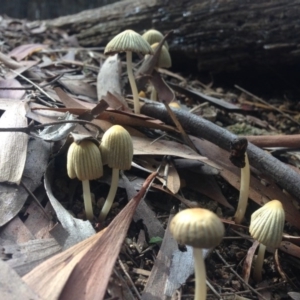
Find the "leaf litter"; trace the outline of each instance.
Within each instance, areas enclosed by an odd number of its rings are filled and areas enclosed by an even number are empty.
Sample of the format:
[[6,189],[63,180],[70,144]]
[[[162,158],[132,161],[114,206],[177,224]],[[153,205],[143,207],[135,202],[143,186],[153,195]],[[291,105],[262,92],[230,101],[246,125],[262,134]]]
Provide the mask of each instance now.
[[[38,299],[37,293],[48,299],[65,299],[87,292],[84,299],[92,299],[96,292],[98,297],[107,298],[116,295],[149,299],[155,296],[193,295],[191,251],[181,252],[170,235],[167,224],[176,208],[197,205],[214,211],[227,225],[227,236],[217,250],[207,253],[208,283],[219,289],[217,293],[210,287],[209,296],[243,298],[239,294],[251,297],[270,297],[271,285],[273,296],[288,294],[298,297],[295,290],[299,289],[299,281],[294,275],[299,269],[292,260],[300,257],[299,245],[296,239],[284,238],[274,260],[270,252],[265,262],[265,278],[260,288],[251,278],[251,261],[255,259],[255,250],[247,230],[251,212],[275,197],[283,203],[286,215],[285,231],[292,235],[299,235],[300,226],[298,194],[293,193],[293,184],[279,184],[254,162],[252,166],[249,210],[242,225],[237,227],[231,219],[238,196],[240,170],[230,163],[228,152],[220,148],[227,137],[209,142],[202,140],[174,110],[175,116],[181,127],[174,127],[174,116],[164,112],[152,114],[146,87],[149,80],[158,91],[158,99],[166,103],[179,102],[183,111],[194,110],[189,114],[206,116],[214,121],[237,120],[263,127],[273,135],[279,132],[282,124],[273,122],[277,106],[247,101],[254,96],[241,90],[227,93],[215,89],[196,80],[191,81],[178,74],[161,69],[153,70],[161,47],[156,48],[156,54],[143,62],[136,74],[139,88],[147,93],[141,100],[144,104],[144,115],[133,115],[131,98],[124,95],[124,84],[128,79],[121,73],[122,63],[117,55],[106,59],[96,50],[79,49],[76,40],[41,25],[31,29],[33,36],[21,35],[18,41],[4,32],[5,43],[0,59],[4,66],[1,70],[0,105],[5,122],[1,127],[29,127],[27,131],[7,133],[26,137],[26,143],[11,139],[11,150],[7,150],[7,142],[1,148],[1,152],[8,156],[9,163],[1,164],[1,168],[17,171],[17,176],[6,176],[3,181],[11,181],[22,185],[1,183],[0,222],[0,242],[3,249],[2,258],[7,267],[13,267],[26,281],[15,287],[15,297],[24,291],[33,299]],[[85,221],[81,192],[75,181],[71,181],[66,177],[64,140],[71,131],[99,137],[113,124],[125,125],[132,136],[137,167],[123,174],[113,210],[103,224]],[[138,206],[125,206],[128,198],[135,199],[146,177],[157,168],[161,169],[156,180]],[[107,192],[109,180],[98,180],[91,183],[96,215]],[[279,141],[268,137],[248,138],[262,147],[285,146],[289,151],[292,144],[283,139]],[[39,139],[33,138],[31,129],[37,134],[36,126],[60,121],[67,113],[75,123],[52,124],[39,133]],[[237,114],[261,110],[266,123]],[[26,112],[17,117],[20,108],[13,99],[30,99]],[[24,23],[20,21],[15,26],[7,19],[2,25],[21,34]],[[228,279],[235,275],[224,261],[224,257],[234,266],[239,274],[245,274],[243,278]],[[298,158],[286,150],[289,161],[299,166]],[[156,237],[162,238],[162,245],[149,243]],[[18,146],[23,160],[13,157]],[[10,125],[4,117],[11,112]],[[281,152],[274,164],[284,159]],[[211,116],[204,114],[208,107],[212,112]],[[233,129],[240,132],[244,125]],[[55,157],[49,166],[50,155]],[[5,287],[9,287],[11,282],[5,282]],[[269,155],[278,155],[272,150]],[[47,45],[43,44],[47,35]],[[124,275],[129,280],[121,280]]]

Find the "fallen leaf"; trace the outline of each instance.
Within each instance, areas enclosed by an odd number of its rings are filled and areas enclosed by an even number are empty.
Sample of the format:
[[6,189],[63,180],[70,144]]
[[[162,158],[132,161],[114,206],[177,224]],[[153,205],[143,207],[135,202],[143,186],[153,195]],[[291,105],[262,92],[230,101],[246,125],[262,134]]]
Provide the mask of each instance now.
[[61,246],[65,250],[81,241],[86,239],[95,233],[95,231],[89,221],[84,221],[73,217],[61,204],[54,196],[52,190],[51,185],[55,170],[54,169],[54,159],[48,166],[45,175],[44,179],[45,189],[52,206],[56,213],[56,215],[63,229],[57,233],[56,231],[51,231],[51,233]]
[[[26,161],[22,179],[22,183],[26,186],[28,190],[33,191],[41,184],[41,179],[46,169],[50,153],[50,149],[51,145],[47,143],[40,139],[33,139],[29,141],[28,146],[27,153],[28,153]],[[0,183],[0,226],[2,226],[16,216],[22,208],[25,202],[28,197],[28,194],[21,184],[18,186],[5,183]]]
[[[22,86],[17,79],[0,79],[0,98],[20,99],[25,95],[25,90],[19,89],[21,90],[13,89],[16,88],[22,88]],[[7,88],[8,89],[3,89],[3,88]]]
[[14,58],[18,61],[20,61],[27,57],[28,57],[35,53],[47,48],[49,46],[42,44],[24,44],[26,45],[21,45],[15,48],[11,51],[9,52],[9,56]]
[[103,299],[105,294],[107,285],[115,262],[131,221],[132,216],[139,202],[145,193],[148,186],[156,174],[154,173],[149,176],[145,182],[141,190],[114,219],[107,228],[46,261],[23,277],[23,280],[37,293],[47,300],[84,299]]
[[0,283],[1,281],[0,290],[0,294],[2,299],[8,299],[15,300],[19,299],[26,300],[41,300],[41,298],[34,293],[28,286],[28,285],[24,283],[14,270],[5,262],[0,259]]
[[250,275],[251,273],[251,269],[253,262],[254,255],[259,245],[259,242],[255,240],[252,245],[248,250],[247,255],[244,261],[243,266],[242,273],[242,277],[247,284],[249,281]]
[[[118,54],[108,57],[103,64],[100,69],[97,78],[97,93],[98,101],[104,99],[108,103],[109,107],[116,109],[126,110],[130,111],[126,102],[122,95],[121,80],[121,63],[118,57]],[[107,96],[110,94],[112,96]]]
[[[20,183],[24,168],[26,159],[27,151],[28,135],[24,133],[16,132],[0,132],[0,182],[7,182],[19,184]],[[27,118],[24,116],[26,115],[27,103],[20,102],[20,104],[12,107],[5,111],[1,117],[0,122],[0,128],[21,127],[27,127]]]

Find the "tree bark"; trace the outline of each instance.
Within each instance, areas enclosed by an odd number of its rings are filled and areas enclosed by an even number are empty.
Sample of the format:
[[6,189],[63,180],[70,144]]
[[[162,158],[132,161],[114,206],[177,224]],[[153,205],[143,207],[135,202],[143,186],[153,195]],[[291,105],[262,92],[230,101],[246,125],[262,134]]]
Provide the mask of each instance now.
[[176,1],[160,0],[126,0],[96,9],[84,11],[77,14],[46,21],[47,26],[66,28],[70,33],[74,33],[82,46],[104,46],[114,35],[128,28],[141,32],[150,28],[155,28],[164,33],[174,29],[174,33],[168,41],[172,55],[183,55],[198,61],[198,69],[215,72],[227,70],[237,70],[244,67],[253,66],[291,65],[300,62],[300,52],[299,48],[300,40],[299,30],[300,0],[254,0],[250,1],[230,0],[180,0]]

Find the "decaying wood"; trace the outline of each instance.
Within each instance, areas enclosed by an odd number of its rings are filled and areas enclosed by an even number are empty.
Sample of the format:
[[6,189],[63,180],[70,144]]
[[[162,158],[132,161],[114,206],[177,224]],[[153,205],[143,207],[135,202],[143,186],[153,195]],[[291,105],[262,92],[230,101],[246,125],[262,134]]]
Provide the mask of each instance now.
[[[251,143],[248,143],[247,151],[250,163],[250,165],[254,167],[261,172],[274,180],[279,186],[287,191],[298,199],[300,199],[300,174],[274,157]],[[228,151],[229,151],[231,142],[237,138],[237,136],[213,123],[193,114],[182,110],[174,109],[175,114],[185,130],[192,135],[205,139]],[[171,119],[164,106],[159,103],[146,103],[141,108],[141,113],[152,117],[159,116],[161,120],[167,123],[171,123]]]
[[[241,1],[237,0],[218,0],[214,1],[206,0],[167,1],[163,0],[125,0],[96,9],[84,11],[78,14],[58,18],[45,22],[48,26],[68,29],[70,33],[74,33],[82,46],[95,46],[104,45],[115,35],[123,30],[130,28],[139,32],[151,28],[155,28],[165,33],[173,29],[174,33],[169,42],[172,55],[185,53],[185,57],[198,59],[198,69],[211,71],[234,70],[246,66],[268,66],[282,64],[292,64],[300,61],[299,38],[298,34],[300,9],[300,0],[280,0],[276,1],[268,0]],[[34,26],[33,22],[29,26]]]

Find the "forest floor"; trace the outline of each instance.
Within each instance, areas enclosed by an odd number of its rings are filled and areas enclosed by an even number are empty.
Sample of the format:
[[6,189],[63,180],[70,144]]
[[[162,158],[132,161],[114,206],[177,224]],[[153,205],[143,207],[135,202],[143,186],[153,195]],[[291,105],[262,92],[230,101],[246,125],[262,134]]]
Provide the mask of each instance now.
[[[26,22],[3,18],[0,24],[1,45],[0,62],[0,108],[2,112],[0,130],[10,128],[9,132],[1,132],[0,151],[1,163],[0,242],[2,250],[0,295],[8,299],[90,299],[96,294],[106,299],[193,299],[195,282],[191,247],[177,244],[169,230],[170,221],[179,210],[197,207],[206,208],[216,213],[225,226],[225,235],[220,245],[213,249],[205,249],[204,253],[207,275],[207,299],[300,299],[300,207],[299,198],[279,182],[250,163],[251,171],[249,202],[242,224],[235,224],[234,217],[239,197],[241,170],[230,161],[230,153],[215,140],[203,140],[200,131],[197,136],[187,127],[180,128],[161,115],[149,115],[133,113],[133,103],[123,55],[111,57],[111,67],[105,68],[104,46],[97,48],[81,48],[75,37],[60,29],[26,28]],[[164,84],[158,88],[158,95],[166,93],[166,107],[176,104],[182,112],[210,121],[204,124],[208,129],[214,124],[237,137],[246,137],[249,142],[264,150],[265,155],[275,157],[274,169],[279,171],[286,166],[299,174],[300,156],[300,122],[299,91],[279,80],[265,79],[271,87],[262,84],[259,76],[245,76],[228,79],[226,75],[210,76],[171,69],[158,69],[158,76],[164,79]],[[104,165],[103,177],[90,181],[94,214],[92,222],[86,221],[80,181],[68,178],[66,166],[67,149],[74,139],[69,132],[87,135],[99,144],[103,133],[114,124],[123,125],[132,137],[134,152],[132,169],[122,172],[113,207],[105,221],[99,222],[98,217],[110,187],[111,169]],[[286,217],[283,238],[278,249],[267,249],[263,266],[262,280],[258,282],[252,278],[252,266],[259,244],[248,234],[251,214],[273,198],[282,201]],[[153,87],[147,80],[145,85],[139,85],[140,105],[153,105],[150,96]],[[133,56],[138,69],[142,58]]]

